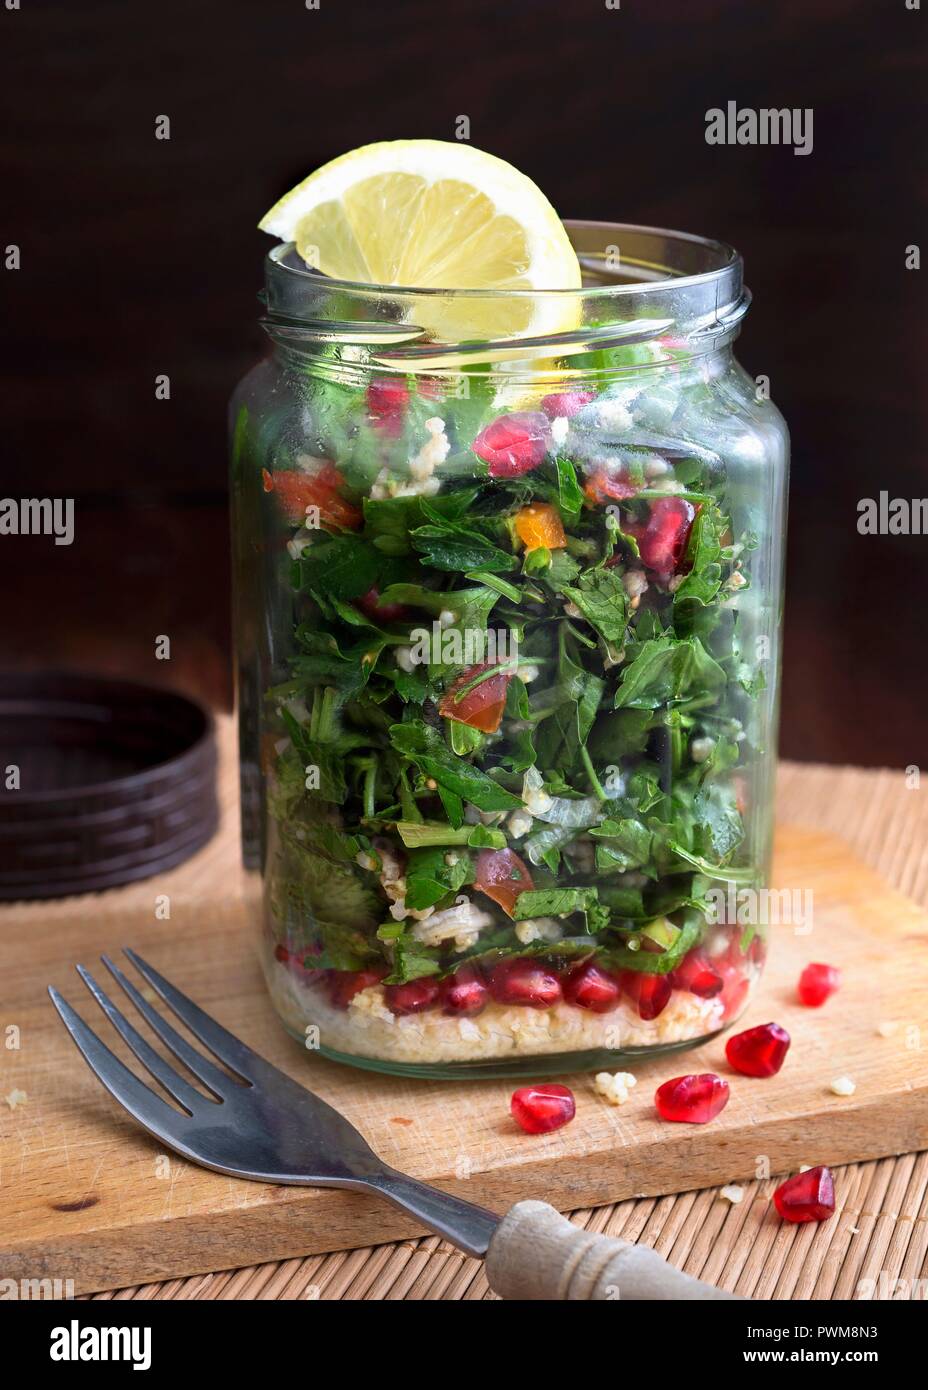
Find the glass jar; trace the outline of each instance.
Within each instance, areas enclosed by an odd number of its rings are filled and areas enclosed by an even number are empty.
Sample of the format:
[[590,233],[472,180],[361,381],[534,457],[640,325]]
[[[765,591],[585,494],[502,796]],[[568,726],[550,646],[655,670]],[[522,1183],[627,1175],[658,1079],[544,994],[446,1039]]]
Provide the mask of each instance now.
[[274,350],[241,384],[231,405],[244,853],[263,878],[264,957],[269,990],[286,1028],[330,1057],[372,1069],[417,1076],[545,1075],[705,1042],[740,1015],[762,971],[766,933],[763,908],[771,848],[787,452],[784,421],[732,357],[732,342],[750,301],[732,248],[679,233],[607,224],[567,224],[585,272],[582,290],[529,293],[395,289],[336,282],[306,268],[289,246],[267,257],[265,326]]

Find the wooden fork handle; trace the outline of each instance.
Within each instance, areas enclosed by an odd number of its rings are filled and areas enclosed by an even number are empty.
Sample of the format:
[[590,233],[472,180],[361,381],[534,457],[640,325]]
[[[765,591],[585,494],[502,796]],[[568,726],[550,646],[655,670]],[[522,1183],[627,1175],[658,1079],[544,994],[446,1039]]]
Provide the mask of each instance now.
[[524,1200],[510,1209],[493,1235],[486,1258],[486,1275],[491,1288],[504,1299],[549,1301],[674,1300],[731,1300],[737,1297],[700,1281],[672,1267],[653,1249],[586,1231],[570,1223],[547,1203]]

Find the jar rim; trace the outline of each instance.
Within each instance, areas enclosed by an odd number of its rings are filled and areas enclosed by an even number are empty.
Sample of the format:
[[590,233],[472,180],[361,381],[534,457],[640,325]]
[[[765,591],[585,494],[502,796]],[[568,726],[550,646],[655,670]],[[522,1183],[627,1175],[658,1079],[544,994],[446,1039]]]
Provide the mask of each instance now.
[[[646,225],[582,219],[564,219],[563,224],[581,260],[581,267],[589,273],[596,273],[584,243],[611,233],[617,238],[603,245],[605,253],[615,247],[620,253],[610,274],[620,274],[624,265],[640,272],[640,278],[615,283],[587,284],[577,288],[537,288],[522,290],[413,286],[354,281],[320,274],[300,260],[293,242],[276,244],[266,255],[267,276],[285,276],[294,287],[300,284],[361,297],[373,295],[416,300],[451,296],[468,300],[503,301],[527,301],[550,297],[566,302],[642,296],[656,291],[697,289],[736,275],[739,285],[743,262],[739,252],[728,243],[696,234]],[[667,256],[657,260],[661,247],[676,249],[680,266],[688,260],[695,266],[701,257],[713,263],[700,270],[675,269]],[[617,240],[620,235],[639,248],[639,254],[624,255]],[[599,273],[607,273],[606,255]],[[643,254],[649,242],[654,244],[647,255]]]

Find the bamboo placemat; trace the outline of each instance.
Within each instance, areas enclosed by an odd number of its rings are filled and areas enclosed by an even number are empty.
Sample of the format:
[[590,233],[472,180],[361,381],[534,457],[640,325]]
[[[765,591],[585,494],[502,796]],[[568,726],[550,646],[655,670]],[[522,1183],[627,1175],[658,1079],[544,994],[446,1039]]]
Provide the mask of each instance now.
[[[715,1189],[640,1200],[571,1213],[578,1225],[651,1245],[684,1271],[738,1293],[761,1299],[928,1298],[928,1152],[836,1169],[837,1215],[822,1225],[788,1226],[771,1212],[772,1180],[743,1185],[743,1200],[733,1205]],[[177,1299],[468,1300],[494,1298],[485,1281],[482,1262],[466,1257],[435,1237],[285,1261],[96,1294],[94,1300]],[[852,845],[863,860],[909,897],[928,906],[928,797],[901,772],[786,763],[780,768],[778,814],[781,821],[834,832]],[[225,719],[220,726],[222,829],[208,849],[159,883],[159,890],[207,897],[236,870],[238,852],[232,723]],[[125,910],[131,901],[148,901],[152,889],[141,884],[96,898],[88,910]],[[49,923],[59,911],[74,911],[71,905],[35,904],[29,909]]]

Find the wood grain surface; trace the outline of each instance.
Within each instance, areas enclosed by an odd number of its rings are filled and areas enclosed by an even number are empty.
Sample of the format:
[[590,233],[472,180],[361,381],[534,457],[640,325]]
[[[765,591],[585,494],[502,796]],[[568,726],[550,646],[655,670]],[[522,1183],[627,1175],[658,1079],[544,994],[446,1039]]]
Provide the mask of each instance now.
[[[578,1096],[578,1118],[561,1132],[535,1138],[516,1132],[508,1115],[509,1082],[437,1083],[373,1077],[306,1055],[281,1032],[264,995],[254,954],[254,928],[235,886],[234,792],[226,727],[223,790],[226,818],[222,834],[195,860],[161,879],[92,898],[8,908],[0,915],[3,1028],[17,1027],[19,1046],[1,1051],[0,1098],[24,1091],[26,1100],[0,1103],[0,1276],[69,1278],[83,1292],[394,1240],[414,1234],[414,1224],[375,1199],[321,1189],[285,1189],[227,1179],[169,1156],[118,1109],[86,1069],[46,999],[45,985],[56,983],[103,1034],[109,1032],[71,969],[76,960],[92,966],[99,954],[131,943],[249,1043],[345,1111],[388,1162],[501,1211],[522,1196],[544,1196],[565,1211],[750,1179],[824,1161],[839,1164],[919,1149],[928,1143],[928,1056],[917,1031],[928,994],[928,919],[830,836],[784,827],[778,838],[776,882],[813,894],[813,931],[807,935],[780,927],[765,981],[744,1022],[777,1018],[793,1033],[793,1050],[781,1075],[763,1082],[732,1077],[732,1101],[716,1122],[704,1129],[662,1124],[653,1114],[654,1085],[684,1070],[727,1070],[720,1041],[684,1055],[635,1065],[639,1086],[627,1106],[613,1109],[595,1095],[590,1074],[567,1078]],[[803,962],[823,958],[845,969],[843,992],[821,1012],[796,1004],[793,985]],[[858,1089],[849,1099],[832,1094],[829,1082],[838,1075],[851,1075]],[[170,898],[171,920],[156,920],[156,899]],[[879,1034],[883,1023],[898,1025],[891,1038]]]

